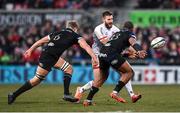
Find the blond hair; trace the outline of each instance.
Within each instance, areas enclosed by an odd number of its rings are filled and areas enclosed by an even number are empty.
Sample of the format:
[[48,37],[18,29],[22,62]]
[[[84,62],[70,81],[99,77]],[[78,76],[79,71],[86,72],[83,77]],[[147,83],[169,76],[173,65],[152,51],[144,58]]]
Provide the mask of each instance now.
[[66,24],[66,28],[77,29],[78,31],[79,27],[78,22],[74,20],[70,20],[72,21],[67,21]]

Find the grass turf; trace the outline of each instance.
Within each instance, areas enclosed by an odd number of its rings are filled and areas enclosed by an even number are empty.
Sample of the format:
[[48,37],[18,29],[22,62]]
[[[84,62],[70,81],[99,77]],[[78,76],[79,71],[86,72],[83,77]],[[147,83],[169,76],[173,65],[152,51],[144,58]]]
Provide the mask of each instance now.
[[[83,107],[82,100],[80,104],[76,104],[68,102],[62,100],[63,92],[63,86],[61,85],[49,85],[41,84],[41,85],[34,88],[32,90],[25,93],[16,99],[15,104],[14,102],[11,106],[7,104],[7,95],[10,91],[14,91],[17,87],[18,89],[20,85],[0,85],[0,112],[7,112],[9,111],[14,112],[16,111],[21,112],[25,111],[32,112],[30,111],[41,112],[75,112],[79,111],[84,112],[96,112],[103,111],[101,112],[114,111],[120,111],[141,112],[154,112],[152,111],[161,112],[173,112],[180,111],[180,94],[179,85],[134,85],[134,91],[139,91],[142,95],[142,99],[140,100],[136,103],[131,103],[131,101],[127,93],[124,89],[121,91],[121,96],[129,102],[125,104],[121,103],[118,103],[109,97],[109,94],[112,90],[114,86],[110,85],[104,85],[97,94],[96,96],[95,94],[94,100],[96,104],[95,106]],[[75,92],[77,85],[72,85],[71,88],[73,93],[76,93]],[[87,92],[83,97],[84,100],[87,94]]]

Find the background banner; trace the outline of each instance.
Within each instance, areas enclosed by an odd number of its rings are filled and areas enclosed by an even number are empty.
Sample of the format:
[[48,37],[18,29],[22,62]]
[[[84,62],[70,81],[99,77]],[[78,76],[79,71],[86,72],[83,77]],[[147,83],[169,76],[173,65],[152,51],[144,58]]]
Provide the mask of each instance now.
[[19,26],[36,25],[41,25],[46,20],[51,20],[55,25],[58,22],[62,22],[66,20],[80,20],[82,18],[83,14],[80,12],[73,12],[75,13],[70,12],[54,11],[34,11],[29,10],[31,11],[20,12],[22,11],[7,12],[9,11],[0,11],[0,25],[3,26],[10,26],[15,25]]
[[[180,67],[178,66],[170,66],[172,67],[166,66],[133,66],[133,68],[135,72],[135,74],[132,80],[132,83],[135,84],[180,84]],[[0,66],[0,84],[12,84],[23,83],[34,76],[35,71],[36,67],[34,66],[27,67],[23,66]],[[93,79],[93,74],[91,66],[73,66],[74,71],[72,79],[72,83],[75,84],[85,83]],[[55,84],[62,84],[63,82],[63,75],[62,71],[53,69],[48,75],[45,80],[44,83]],[[112,69],[111,68],[108,80],[105,82],[108,84],[116,84],[119,79],[119,75]]]
[[162,10],[164,11],[159,10],[151,11],[149,10],[145,11],[147,10],[141,11],[143,10],[139,11],[138,10],[136,11],[132,11],[129,13],[129,17],[132,22],[136,25],[140,26],[145,27],[152,25],[154,25],[158,27],[166,26],[169,27],[176,27],[180,25],[180,11],[166,11]]

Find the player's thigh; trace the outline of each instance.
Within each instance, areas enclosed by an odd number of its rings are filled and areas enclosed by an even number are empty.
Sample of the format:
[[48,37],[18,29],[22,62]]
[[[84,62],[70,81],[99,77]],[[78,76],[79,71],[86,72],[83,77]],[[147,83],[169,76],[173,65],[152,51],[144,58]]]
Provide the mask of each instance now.
[[49,72],[48,70],[41,68],[43,67],[38,66],[36,70],[36,73],[42,76],[46,76]]
[[99,74],[98,75],[94,80],[94,81],[93,85],[97,87],[101,87],[106,80],[107,80],[109,73],[109,71],[107,70],[103,70],[99,69]]
[[66,61],[62,58],[60,57],[54,66],[55,68],[59,68],[63,66],[63,65]]
[[103,81],[107,80],[107,79],[109,75],[109,68],[105,68],[107,69],[100,69],[102,78]]
[[[96,63],[91,61],[92,65],[93,70],[94,69],[97,68],[97,64]],[[96,57],[98,58],[97,54]]]
[[36,70],[35,76],[30,80],[31,85],[35,86],[35,85],[39,84],[42,80],[44,80],[49,72],[48,70],[41,68],[43,67],[38,66]]
[[59,69],[60,69],[65,73],[72,74],[73,73],[73,69],[71,64],[63,59],[63,58],[60,57],[54,66],[54,68]]
[[127,73],[132,72],[132,68],[130,64],[126,61],[118,68],[118,71],[121,73]]
[[131,71],[132,69],[130,65],[126,60],[125,58],[124,58],[120,55],[116,55],[116,57],[111,61],[111,65],[115,70],[119,72],[124,73]]
[[99,81],[105,77],[104,73],[108,72],[106,70],[105,72],[99,68],[96,69],[93,69],[94,76],[94,80],[97,81]]
[[39,67],[41,67],[43,69],[47,70],[48,72],[52,70],[50,69],[55,65],[59,58],[58,56],[57,58],[57,56],[47,52],[42,52],[42,53],[39,59]]
[[94,69],[95,72],[96,70],[98,74],[94,74],[96,77],[100,79],[105,78],[108,76],[109,72],[109,70],[110,66],[108,62],[104,60],[104,58],[99,57],[99,68],[98,69]]
[[100,64],[98,69],[94,69],[94,76],[95,80],[94,78],[95,85],[97,85],[99,87],[105,82],[108,77],[109,73],[109,69],[110,65],[102,58],[99,58],[99,62]]

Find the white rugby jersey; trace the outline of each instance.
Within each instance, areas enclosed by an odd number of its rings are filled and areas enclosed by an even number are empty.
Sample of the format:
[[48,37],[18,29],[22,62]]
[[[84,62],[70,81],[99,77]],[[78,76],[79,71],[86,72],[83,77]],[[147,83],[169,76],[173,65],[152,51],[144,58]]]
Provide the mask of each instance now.
[[94,44],[93,42],[92,48],[95,54],[98,55],[101,47],[102,45],[103,44],[99,41],[103,38],[101,37],[107,36],[109,38],[115,33],[119,31],[119,27],[118,29],[114,24],[110,29],[107,29],[104,23],[103,23],[99,25],[94,29],[93,38]]

